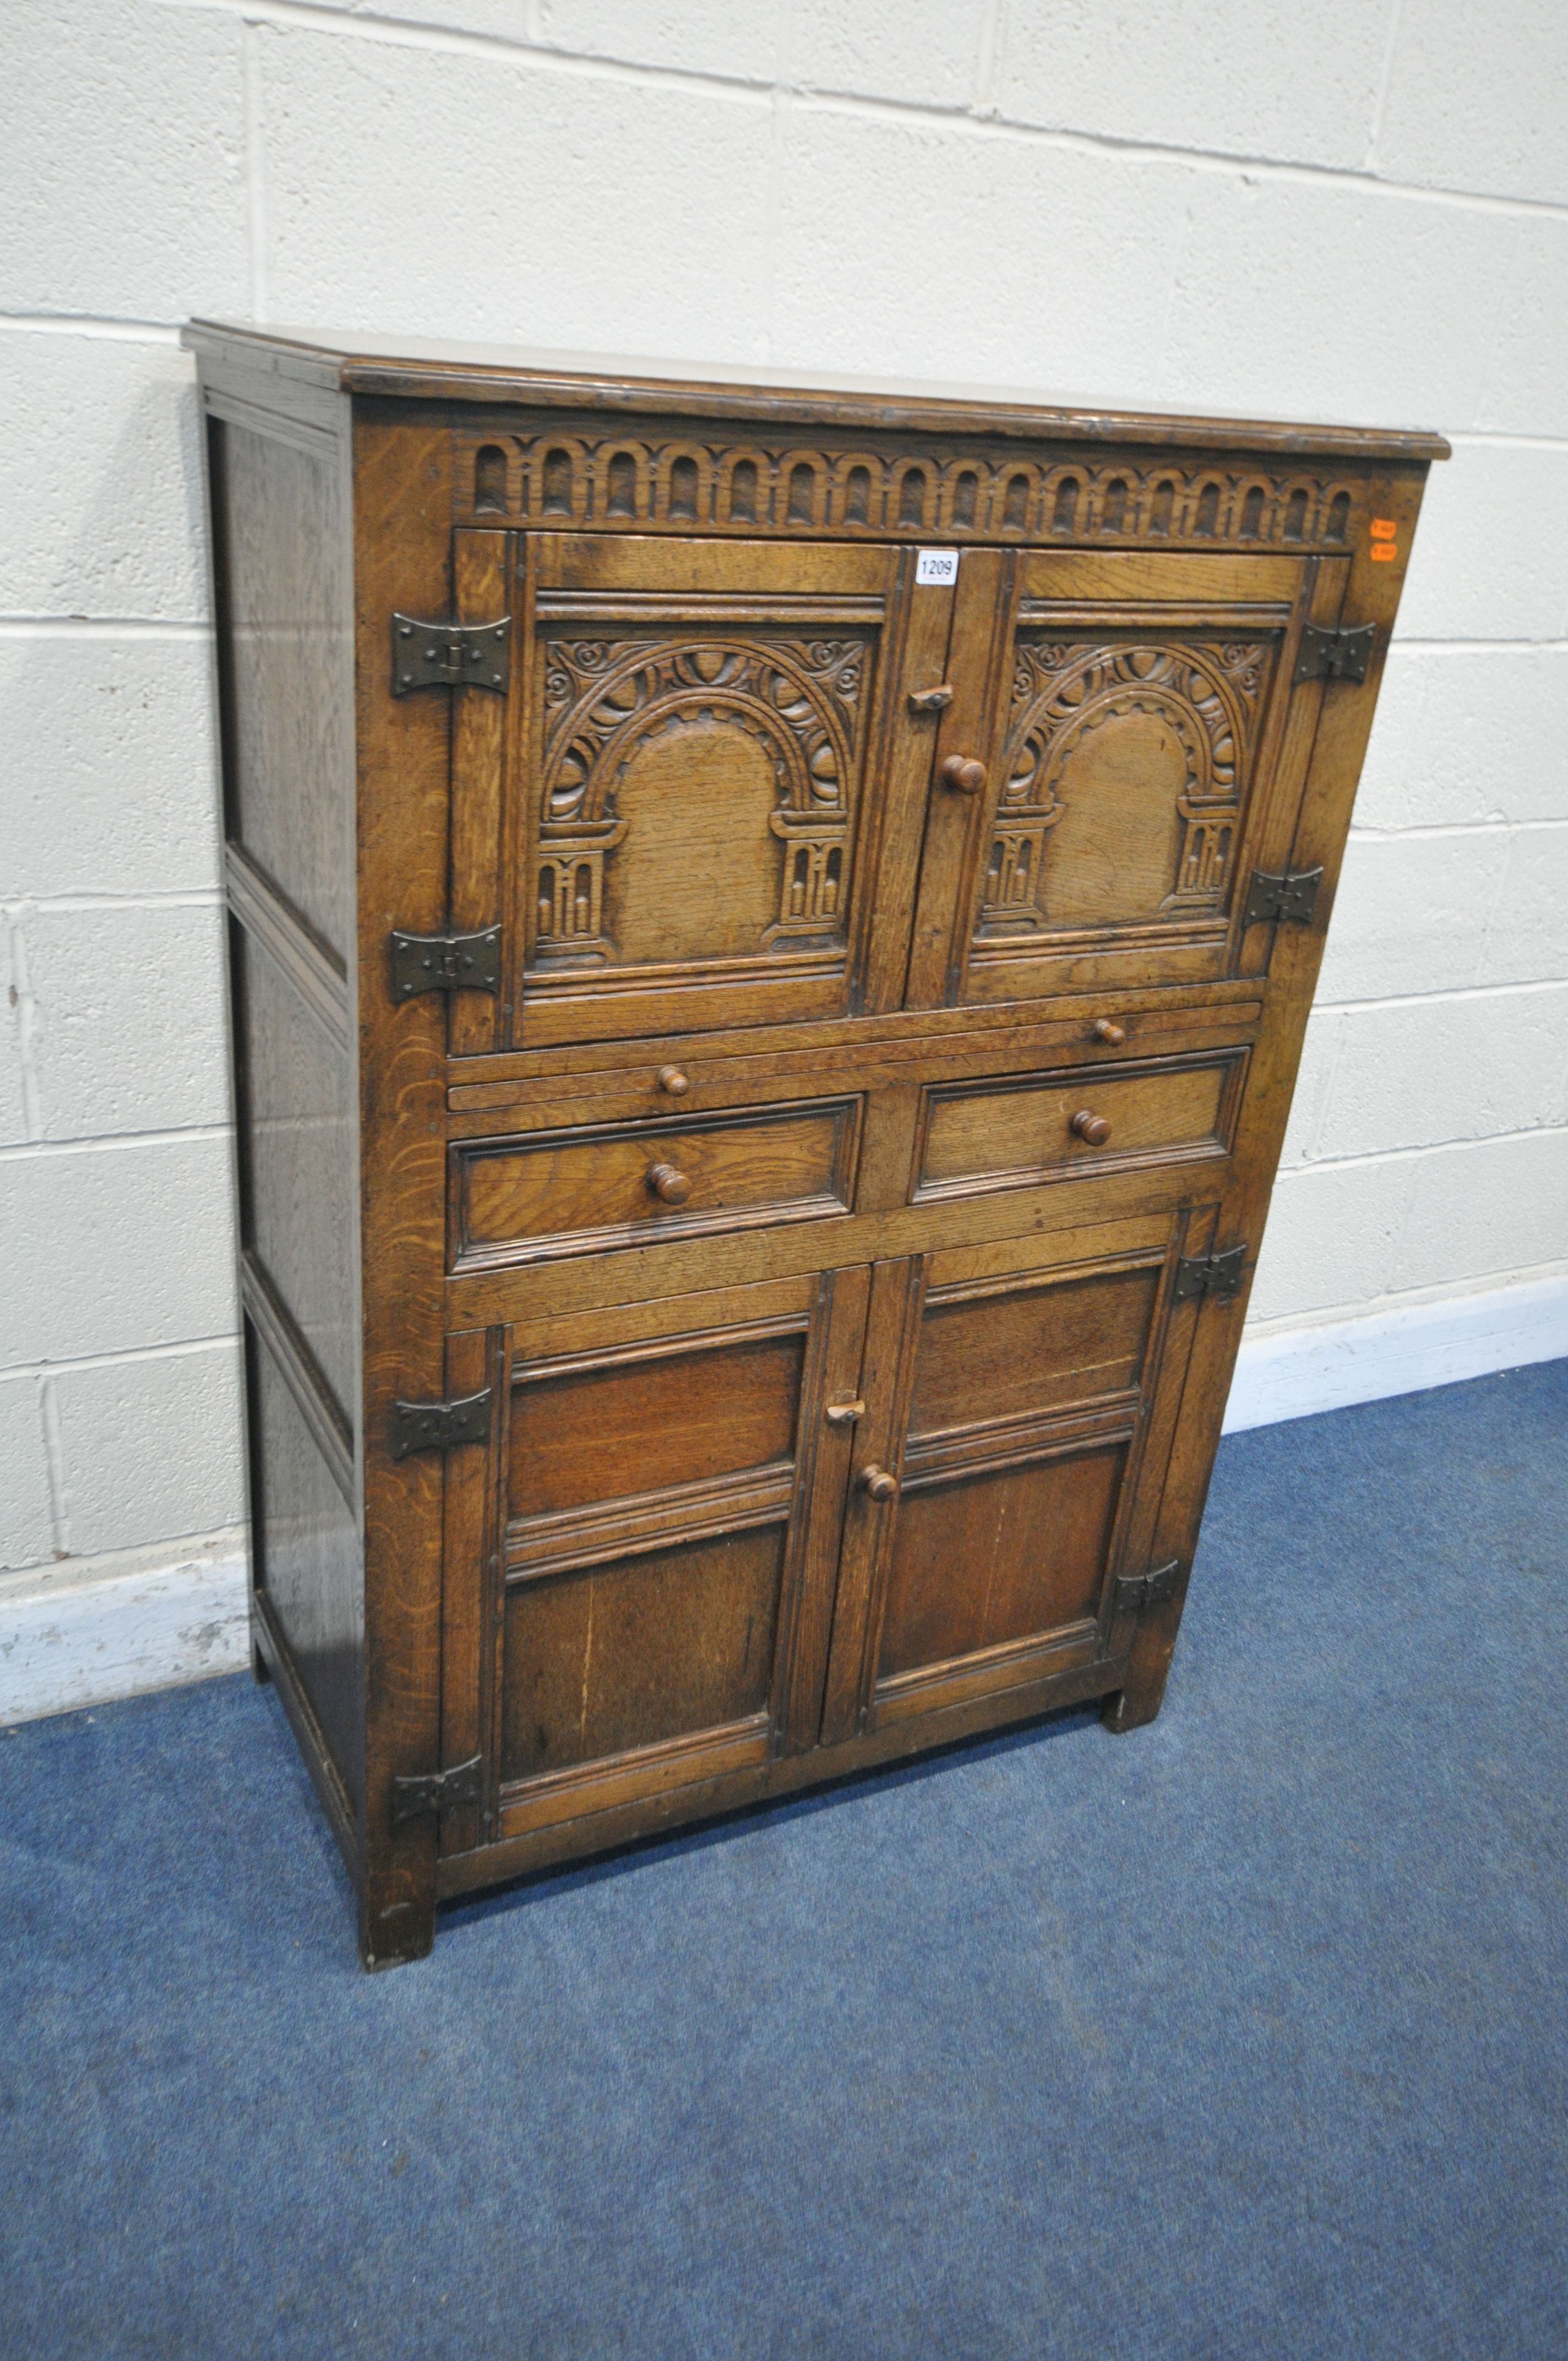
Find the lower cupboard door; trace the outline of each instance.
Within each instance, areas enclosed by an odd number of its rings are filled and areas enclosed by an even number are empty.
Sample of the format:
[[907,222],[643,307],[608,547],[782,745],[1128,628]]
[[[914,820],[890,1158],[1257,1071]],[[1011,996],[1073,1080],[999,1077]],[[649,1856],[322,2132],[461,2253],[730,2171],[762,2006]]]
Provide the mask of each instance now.
[[480,1757],[480,1802],[443,1815],[443,1849],[454,1852],[720,1777],[816,1742],[854,1427],[826,1413],[856,1392],[871,1281],[865,1267],[456,1334],[448,1340],[447,1383],[454,1395],[493,1388],[490,1439],[447,1454],[442,1754],[446,1766]]
[[1199,1304],[1176,1295],[1177,1257],[1207,1251],[1215,1222],[1212,1208],[1090,1226],[1069,1235],[954,1248],[875,1266],[863,1377],[866,1413],[859,1430],[822,1729],[824,1743],[932,1716],[931,1740],[1042,1709],[1075,1675],[1114,1662],[1131,1645],[1131,1616],[1117,1608],[1117,1578],[1178,1554],[1188,1539],[1160,1533],[1160,1503]]

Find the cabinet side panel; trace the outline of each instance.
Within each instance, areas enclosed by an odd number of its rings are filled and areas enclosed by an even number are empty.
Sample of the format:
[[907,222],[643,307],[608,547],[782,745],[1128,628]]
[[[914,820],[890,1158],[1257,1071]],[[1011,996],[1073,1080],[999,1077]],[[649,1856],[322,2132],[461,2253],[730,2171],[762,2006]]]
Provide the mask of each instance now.
[[364,1593],[356,1447],[361,1364],[355,938],[353,647],[347,405],[313,394],[303,410],[283,387],[231,374],[204,385],[221,719],[230,989],[254,1583],[262,1635],[304,1704],[302,1741],[345,1805],[345,1820],[362,1822],[364,1786]]
[[364,1798],[364,1616],[358,1525],[272,1352],[247,1319],[246,1361],[252,1459],[251,1489],[256,1584],[266,1598],[356,1822],[362,1817]]
[[350,562],[340,450],[325,433],[315,449],[219,418],[212,418],[215,556],[222,643],[226,835],[248,853],[345,971],[354,945],[353,720],[351,700]]
[[356,1124],[355,1082],[350,1053],[315,1017],[266,950],[236,923],[231,940],[242,1245],[263,1269],[299,1331],[344,1422],[352,1424],[358,1366],[355,1161]]

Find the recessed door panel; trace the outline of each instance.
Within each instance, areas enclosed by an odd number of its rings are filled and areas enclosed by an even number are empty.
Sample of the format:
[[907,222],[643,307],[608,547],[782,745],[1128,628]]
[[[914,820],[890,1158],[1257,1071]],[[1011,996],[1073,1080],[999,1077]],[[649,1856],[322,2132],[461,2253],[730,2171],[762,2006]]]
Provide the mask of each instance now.
[[1159,1265],[1147,1263],[1083,1277],[1004,1280],[967,1293],[929,1296],[922,1319],[910,1416],[911,1436],[930,1436],[950,1429],[1080,1403],[1136,1389],[1141,1379],[1158,1290]]
[[[959,697],[943,729],[908,983],[910,1005],[1008,1000],[1065,989],[1206,982],[1266,967],[1271,929],[1245,924],[1245,884],[1254,868],[1287,866],[1321,696],[1321,682],[1291,682],[1302,625],[1336,616],[1347,569],[1343,560],[1024,552],[995,583],[981,568],[960,574],[953,641],[988,666],[984,697]],[[964,616],[970,594],[985,602],[990,637]]]
[[513,1377],[508,1515],[513,1527],[607,1499],[715,1481],[737,1471],[779,1466],[792,1457],[799,1415],[806,1329],[793,1326],[635,1352],[625,1359],[545,1367],[532,1383]]
[[688,1733],[767,1719],[786,1538],[780,1521],[751,1531],[716,1535],[548,1579],[508,1586],[499,1772],[503,1785],[685,1738]]
[[1279,654],[1279,628],[1233,642],[1158,624],[1064,636],[1046,602],[1022,603],[997,807],[975,932],[981,944],[1029,935],[1167,926],[1222,913],[1264,709]]
[[905,1488],[900,1502],[878,1659],[878,1685],[903,1674],[1048,1633],[1084,1628],[1096,1619],[1127,1450],[1120,1443],[990,1474]]

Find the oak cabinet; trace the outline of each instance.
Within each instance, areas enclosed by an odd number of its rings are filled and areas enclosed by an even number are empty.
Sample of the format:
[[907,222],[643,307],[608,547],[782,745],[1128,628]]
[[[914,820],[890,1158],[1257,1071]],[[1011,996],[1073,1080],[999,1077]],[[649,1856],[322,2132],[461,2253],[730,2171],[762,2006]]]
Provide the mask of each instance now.
[[276,1680],[359,1890],[361,1955],[379,1966],[428,1949],[440,1898],[1079,1700],[1126,1730],[1159,1709],[1373,703],[1435,436],[1099,414],[952,397],[792,390],[199,325],[218,629],[258,1670]]

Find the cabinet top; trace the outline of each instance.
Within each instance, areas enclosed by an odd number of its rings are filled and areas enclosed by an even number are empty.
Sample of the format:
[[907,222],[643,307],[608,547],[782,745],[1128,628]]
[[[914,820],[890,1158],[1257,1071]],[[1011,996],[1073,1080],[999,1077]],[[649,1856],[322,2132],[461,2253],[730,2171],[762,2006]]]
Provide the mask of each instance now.
[[1018,390],[861,379],[729,365],[712,376],[679,362],[361,335],[340,338],[297,327],[251,327],[197,319],[183,330],[182,342],[198,352],[331,390],[386,398],[527,403],[536,406],[863,426],[1162,447],[1240,449],[1373,460],[1428,461],[1450,456],[1449,443],[1437,433],[1204,415],[1110,410],[1075,402],[1053,403],[1021,398]]

